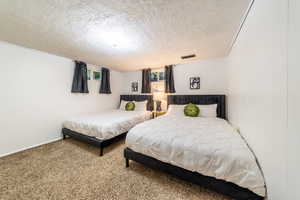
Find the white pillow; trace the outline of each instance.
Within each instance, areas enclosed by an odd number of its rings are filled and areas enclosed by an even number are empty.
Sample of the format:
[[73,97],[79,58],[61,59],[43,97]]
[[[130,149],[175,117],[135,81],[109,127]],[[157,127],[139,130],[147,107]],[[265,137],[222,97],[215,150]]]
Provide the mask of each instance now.
[[217,117],[217,104],[211,104],[207,105],[196,105],[198,106],[200,110],[200,114],[199,117]]
[[167,114],[170,115],[184,116],[184,109],[185,105],[169,105],[168,108]]
[[135,109],[133,110],[138,111],[146,111],[147,109],[147,105],[148,101],[147,100],[145,101],[135,101]]
[[128,102],[132,102],[137,103],[133,101],[127,101],[121,100],[121,103],[119,109],[122,110],[126,110],[125,107]]

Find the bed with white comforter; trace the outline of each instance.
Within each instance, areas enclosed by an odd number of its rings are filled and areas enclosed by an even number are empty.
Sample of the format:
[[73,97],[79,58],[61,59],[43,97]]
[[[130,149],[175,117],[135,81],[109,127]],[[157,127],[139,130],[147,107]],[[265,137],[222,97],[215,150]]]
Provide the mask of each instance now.
[[192,171],[208,176],[234,183],[239,186],[248,189],[261,196],[265,196],[265,186],[264,179],[253,154],[248,147],[246,143],[237,132],[229,125],[227,121],[219,118],[189,117],[182,115],[169,115],[165,115],[145,122],[138,125],[131,129],[127,135],[126,142],[127,147],[134,151],[157,159],[164,162]]
[[116,110],[111,110],[97,114],[90,114],[85,116],[75,117],[65,121],[63,124],[63,127],[71,130],[88,136],[95,137],[100,140],[107,140],[119,135],[128,131],[137,124],[142,122],[151,118],[151,111],[127,111],[119,109],[114,109]]

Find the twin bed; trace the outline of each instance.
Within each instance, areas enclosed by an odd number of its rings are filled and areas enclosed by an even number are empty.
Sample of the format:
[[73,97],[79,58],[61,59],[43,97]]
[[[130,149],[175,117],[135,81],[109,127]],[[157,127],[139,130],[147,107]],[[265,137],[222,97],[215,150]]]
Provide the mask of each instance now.
[[129,159],[143,164],[149,167],[161,170],[165,172],[183,179],[200,185],[218,192],[240,200],[261,200],[265,195],[265,186],[264,179],[253,154],[249,149],[246,143],[237,132],[226,122],[225,95],[170,95],[168,98],[168,105],[183,105],[191,103],[201,105],[208,105],[217,104],[217,117],[186,117],[183,113],[183,106],[181,112],[169,112],[165,115],[152,120],[147,121],[136,126],[130,130],[126,138],[126,147],[124,151],[124,155],[126,162],[126,167],[129,167]]
[[140,102],[147,101],[147,104],[145,110],[135,111],[127,111],[120,109],[110,110],[99,114],[95,114],[83,116],[78,117],[67,120],[63,123],[63,128],[62,130],[63,138],[70,137],[96,146],[100,148],[100,156],[104,155],[103,154],[103,148],[116,141],[126,136],[127,132],[133,127],[137,124],[145,121],[151,118],[152,114],[151,112],[153,108],[153,99],[152,95],[120,95],[120,101],[133,101]]
[[[127,133],[124,154],[127,168],[130,160],[138,162],[152,168],[161,170],[165,172],[183,179],[200,185],[231,197],[242,200],[259,200],[263,199],[266,193],[264,179],[253,154],[237,131],[232,128],[226,120],[226,107],[224,95],[168,95],[168,106],[182,109],[179,113],[171,109],[164,115],[151,120],[151,110],[153,110],[153,100],[151,95],[121,95],[121,100],[130,101],[148,101],[147,107],[147,111],[131,111],[115,110],[99,115],[92,115],[66,121],[62,130],[64,137],[68,136],[96,145],[100,148],[100,155],[103,155],[103,147],[122,137]],[[214,117],[186,117],[183,113],[183,105],[189,103],[204,105],[216,105],[216,112]],[[205,112],[205,108],[201,111]]]

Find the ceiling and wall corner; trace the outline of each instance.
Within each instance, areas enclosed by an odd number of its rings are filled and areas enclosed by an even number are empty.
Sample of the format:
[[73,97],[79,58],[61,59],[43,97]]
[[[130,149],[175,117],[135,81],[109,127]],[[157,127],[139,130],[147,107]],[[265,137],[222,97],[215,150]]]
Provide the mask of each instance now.
[[1,26],[0,39],[12,43],[66,57],[98,65],[104,65],[120,71],[136,70],[145,67],[157,67],[172,64],[191,62],[182,60],[181,56],[192,54],[198,55],[191,60],[210,59],[227,56],[233,40],[251,0],[200,0],[196,1],[158,0],[123,1],[115,0],[95,0],[91,1],[83,0],[54,1],[50,0],[36,1],[32,0],[0,0],[0,22]]
[[230,48],[228,54],[229,56],[230,54],[230,53],[240,33],[246,20],[253,5],[255,1],[256,0],[251,0],[250,5],[249,3],[247,10],[246,8],[246,12],[245,12],[243,17],[242,18],[239,28],[238,28],[234,37],[230,46]]
[[[227,70],[224,64],[224,58],[220,58],[216,59],[199,61],[194,61],[194,62],[175,65],[173,69],[174,73],[174,78],[175,84],[176,94],[227,94]],[[136,93],[131,91],[131,82],[138,82],[139,87],[138,95],[141,91],[142,75],[141,70],[135,71],[123,72],[123,93],[126,94]],[[190,89],[189,80],[190,77],[200,77],[200,89]],[[156,69],[151,71],[165,71],[162,67],[161,69]],[[161,83],[164,84],[164,82]]]

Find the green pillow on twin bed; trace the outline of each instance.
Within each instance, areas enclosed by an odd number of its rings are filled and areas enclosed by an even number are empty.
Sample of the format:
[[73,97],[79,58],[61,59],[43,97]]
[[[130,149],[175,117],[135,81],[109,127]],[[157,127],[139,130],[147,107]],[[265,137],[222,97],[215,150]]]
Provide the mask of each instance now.
[[131,101],[129,102],[125,105],[125,110],[128,111],[133,111],[135,108],[135,103]]
[[199,107],[194,104],[187,104],[184,108],[184,112],[185,116],[194,117],[198,117],[200,112],[200,111]]

